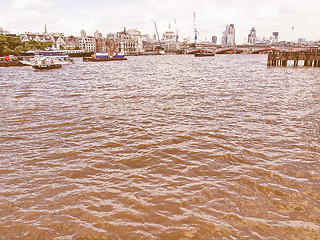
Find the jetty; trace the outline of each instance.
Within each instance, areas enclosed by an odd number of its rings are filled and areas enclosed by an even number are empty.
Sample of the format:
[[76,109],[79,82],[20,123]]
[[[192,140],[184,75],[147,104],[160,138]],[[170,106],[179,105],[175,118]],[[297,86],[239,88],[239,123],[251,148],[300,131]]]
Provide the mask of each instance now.
[[289,51],[291,50],[278,50],[274,49],[268,52],[268,57],[267,66],[282,66],[284,67],[288,66],[288,61],[293,61],[293,66],[297,67],[299,63],[299,61],[304,61],[304,66],[309,67],[320,67],[320,49],[316,48],[314,49],[308,49]]

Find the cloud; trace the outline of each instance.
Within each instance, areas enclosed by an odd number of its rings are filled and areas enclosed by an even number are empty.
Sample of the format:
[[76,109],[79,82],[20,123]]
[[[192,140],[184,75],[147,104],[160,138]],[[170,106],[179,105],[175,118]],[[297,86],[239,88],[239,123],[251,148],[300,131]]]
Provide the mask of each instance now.
[[[299,36],[312,40],[318,40],[320,35],[316,29],[316,23],[320,21],[320,16],[317,11],[320,7],[320,1],[306,0],[302,3],[297,0],[208,0],[197,1],[191,0],[159,0],[138,0],[134,1],[128,0],[117,1],[111,0],[78,0],[77,2],[61,0],[11,0],[1,4],[2,12],[0,19],[1,27],[14,33],[18,32],[31,31],[37,32],[42,31],[46,22],[49,31],[63,32],[67,35],[79,35],[81,29],[85,29],[88,35],[92,35],[96,29],[105,34],[111,32],[116,33],[125,27],[129,29],[136,28],[144,34],[148,34],[152,36],[155,32],[154,22],[156,22],[160,36],[168,29],[169,21],[173,30],[175,30],[174,18],[176,19],[181,41],[185,37],[194,38],[194,24],[193,13],[196,12],[196,21],[199,34],[199,41],[210,38],[215,35],[220,39],[227,24],[235,24],[236,30],[236,43],[243,43],[251,28],[255,27],[258,37],[270,37],[273,31],[279,31],[281,40],[296,40]],[[294,31],[290,30],[295,25]]]
[[51,5],[52,7],[52,2],[45,0],[13,0],[10,6],[13,10],[47,10]]

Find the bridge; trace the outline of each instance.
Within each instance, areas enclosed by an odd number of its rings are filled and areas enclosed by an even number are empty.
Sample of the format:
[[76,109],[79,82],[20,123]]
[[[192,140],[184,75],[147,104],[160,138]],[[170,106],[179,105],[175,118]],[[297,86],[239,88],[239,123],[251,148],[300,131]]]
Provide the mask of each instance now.
[[233,47],[235,48],[230,48],[218,49],[214,52],[217,54],[239,54],[245,52],[245,49],[239,48]]
[[[196,48],[185,53],[189,54],[193,54],[197,53],[201,51],[213,53],[218,54],[268,54],[268,66],[287,66],[287,61],[291,60],[296,61],[302,60],[309,61],[313,61],[311,65],[319,64],[317,62],[315,63],[314,61],[318,61],[320,56],[320,48],[297,48],[281,47],[277,48],[271,47],[239,47],[236,46],[232,47],[218,48],[212,47],[208,47]],[[309,62],[305,62],[305,66],[309,66],[311,63]],[[294,62],[295,65],[298,65],[298,62]]]
[[188,54],[192,54],[200,52],[200,50],[209,52],[213,52],[216,54],[243,54],[241,53],[248,54],[266,54],[274,48],[270,48],[256,47],[255,48],[249,47],[234,47],[216,48],[208,48],[204,47],[200,49],[195,49],[187,52]]

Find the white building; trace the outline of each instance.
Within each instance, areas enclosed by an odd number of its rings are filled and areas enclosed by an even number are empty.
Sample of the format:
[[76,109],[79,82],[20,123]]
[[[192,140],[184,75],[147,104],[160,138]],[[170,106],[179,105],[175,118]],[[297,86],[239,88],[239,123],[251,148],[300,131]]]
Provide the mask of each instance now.
[[302,38],[298,38],[297,43],[300,45],[306,45],[307,43],[306,39]]
[[43,33],[39,33],[25,32],[25,34],[19,35],[22,42],[27,42],[31,40],[37,41],[40,42],[53,42],[53,44],[57,47],[61,46],[65,47],[66,45],[65,41],[65,37],[63,33],[47,33],[46,31]]
[[47,33],[46,36],[47,39],[55,44],[55,46],[59,48],[59,46],[61,46],[65,47],[66,45],[65,38],[63,33]]
[[274,39],[275,43],[278,42],[279,36],[279,32],[274,32],[273,31],[272,36]]
[[235,29],[234,24],[231,24],[226,26],[226,30],[224,32],[223,30],[223,35],[221,41],[221,45],[235,45]]
[[102,33],[98,33],[100,32],[97,30],[94,32],[94,36],[97,40],[98,39],[103,37]]
[[94,37],[90,37],[91,36],[87,37],[83,37],[79,38],[79,45],[80,49],[84,50],[86,52],[95,52],[96,50],[96,39]]
[[10,32],[5,30],[4,29],[0,27],[0,34],[6,35],[10,34]]
[[86,38],[87,36],[86,32],[83,28],[80,32],[81,36],[81,38]]
[[137,46],[137,51],[140,52],[144,52],[143,43],[143,38],[141,34],[141,32],[136,29],[132,29],[127,31],[130,36],[131,34],[131,37],[137,41],[136,48]]
[[81,36],[78,40],[79,41],[79,45],[80,49],[84,50],[86,52],[95,52],[96,50],[96,39],[93,37],[87,36],[86,31],[82,29],[80,32]]
[[169,27],[167,31],[163,33],[163,36],[162,41],[167,42],[176,42],[176,36],[174,32],[174,31],[171,30],[170,25],[169,26]]
[[47,39],[45,34],[35,33],[29,32],[25,32],[25,34],[20,35],[20,40],[23,42],[27,42],[31,40],[42,42],[49,41],[49,38]]
[[164,46],[166,51],[176,51],[180,49],[180,45],[177,42],[176,34],[171,30],[170,23],[167,31],[163,33],[163,36],[161,42],[162,42]]
[[116,37],[117,47],[119,51],[127,55],[130,54],[135,54],[139,53],[138,42],[138,40],[131,35],[126,31],[126,28],[124,28],[124,31],[120,32],[118,32]]

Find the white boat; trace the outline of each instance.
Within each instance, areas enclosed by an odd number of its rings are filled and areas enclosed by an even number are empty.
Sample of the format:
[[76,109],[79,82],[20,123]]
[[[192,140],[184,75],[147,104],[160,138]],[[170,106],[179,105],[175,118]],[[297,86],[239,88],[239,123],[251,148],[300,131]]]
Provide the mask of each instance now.
[[160,55],[165,55],[165,50],[161,49],[160,49],[158,53]]
[[28,65],[33,67],[36,69],[48,69],[59,68],[63,66],[61,65],[68,65],[71,63],[67,61],[65,61],[62,59],[50,57],[38,56],[38,55],[31,58],[30,58],[27,60],[20,61],[25,65]]
[[72,65],[73,61],[69,56],[66,51],[62,50],[51,50],[49,51],[39,51],[37,55],[44,56],[42,57],[52,58],[58,60],[62,62],[67,62]]
[[20,61],[22,64],[31,66],[37,69],[48,69],[59,68],[63,66],[61,65],[68,65],[73,63],[73,62],[72,58],[71,60],[68,55],[61,51],[41,51],[43,52],[38,52],[38,54],[33,57],[25,58],[24,60]]

